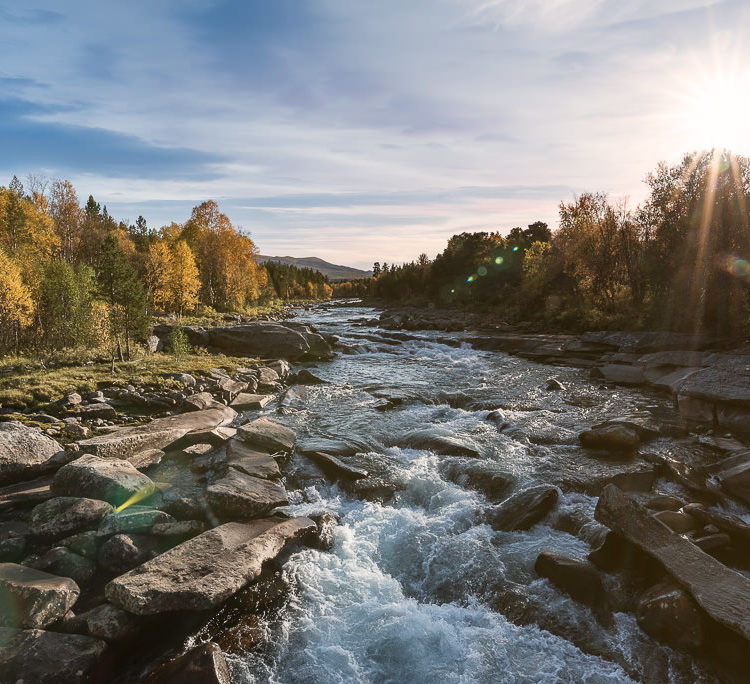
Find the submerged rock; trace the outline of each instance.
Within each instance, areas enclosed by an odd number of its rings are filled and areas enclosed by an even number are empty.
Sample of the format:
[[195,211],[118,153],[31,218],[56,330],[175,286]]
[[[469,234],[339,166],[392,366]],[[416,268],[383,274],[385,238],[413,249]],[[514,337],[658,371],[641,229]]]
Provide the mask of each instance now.
[[0,626],[30,628],[42,628],[63,617],[76,601],[81,593],[77,583],[70,578],[56,576],[39,570],[12,563],[1,563],[0,570]]
[[493,528],[506,531],[527,529],[539,522],[547,515],[558,500],[558,489],[547,485],[540,485],[520,491],[514,494],[501,503],[489,509],[486,514],[487,520]]
[[462,487],[470,488],[481,492],[491,499],[499,499],[515,481],[515,476],[504,470],[498,464],[481,462],[457,458],[455,459],[443,459],[438,466],[439,471],[442,476]]
[[421,449],[430,451],[434,453],[452,456],[466,456],[476,458],[482,457],[479,449],[451,435],[444,434],[437,428],[427,428],[412,431],[404,435],[400,441],[406,446],[415,449]]
[[264,562],[276,557],[288,544],[316,530],[315,522],[306,518],[281,519],[269,518],[246,523],[231,522],[219,526],[187,541],[133,570],[111,581],[105,588],[105,594],[111,602],[138,616],[179,610],[207,610],[217,606],[259,576]]
[[351,465],[332,455],[321,452],[311,452],[306,454],[311,459],[317,463],[323,470],[332,474],[336,477],[340,477],[350,479],[360,479],[368,477],[369,474],[367,470]]
[[70,459],[58,442],[42,433],[38,430],[15,421],[0,422],[0,485],[33,478],[56,469]]

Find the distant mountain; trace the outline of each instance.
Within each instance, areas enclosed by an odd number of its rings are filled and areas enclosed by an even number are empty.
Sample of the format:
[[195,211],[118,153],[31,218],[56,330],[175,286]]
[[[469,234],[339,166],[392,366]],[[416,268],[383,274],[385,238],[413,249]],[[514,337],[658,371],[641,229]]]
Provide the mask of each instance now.
[[297,258],[289,256],[267,256],[261,255],[257,258],[260,263],[271,261],[294,266],[298,268],[309,268],[320,272],[326,276],[332,281],[337,280],[351,280],[372,277],[372,272],[340,265],[336,265],[315,257]]

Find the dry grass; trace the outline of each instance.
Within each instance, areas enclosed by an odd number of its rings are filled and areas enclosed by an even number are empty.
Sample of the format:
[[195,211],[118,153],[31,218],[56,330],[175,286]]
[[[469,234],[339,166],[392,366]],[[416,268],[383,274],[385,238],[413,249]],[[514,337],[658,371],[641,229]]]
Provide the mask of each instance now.
[[7,357],[0,360],[0,408],[37,408],[56,400],[73,391],[81,393],[113,386],[137,385],[168,388],[177,386],[174,380],[163,377],[163,373],[180,372],[203,376],[212,368],[222,367],[232,374],[237,368],[249,365],[250,359],[223,355],[189,354],[179,358],[161,353],[151,354],[130,362],[116,363],[114,375],[111,371],[111,363],[106,354],[100,350],[81,350],[73,352],[64,352],[42,360],[22,357]]

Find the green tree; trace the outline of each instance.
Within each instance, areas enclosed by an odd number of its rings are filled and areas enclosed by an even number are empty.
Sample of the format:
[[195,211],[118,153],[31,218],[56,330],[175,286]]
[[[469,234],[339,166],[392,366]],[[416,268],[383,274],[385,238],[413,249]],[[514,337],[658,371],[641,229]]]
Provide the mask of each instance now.
[[93,342],[92,300],[95,290],[95,280],[93,270],[85,265],[74,267],[63,259],[54,259],[44,267],[41,283],[41,293],[38,312],[42,335],[43,347],[56,349],[86,345]]

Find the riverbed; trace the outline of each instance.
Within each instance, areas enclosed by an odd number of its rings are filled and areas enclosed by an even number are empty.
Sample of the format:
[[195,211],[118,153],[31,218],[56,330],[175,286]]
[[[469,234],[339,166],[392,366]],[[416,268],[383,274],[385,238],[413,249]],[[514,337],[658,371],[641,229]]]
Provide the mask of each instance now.
[[[577,433],[599,422],[623,415],[665,415],[674,410],[670,398],[592,381],[587,370],[539,364],[503,353],[474,350],[454,333],[422,331],[404,337],[360,323],[376,314],[366,307],[318,306],[293,319],[339,337],[343,350],[333,361],[307,366],[327,384],[292,388],[272,417],[295,430],[299,444],[312,439],[344,440],[357,452],[356,461],[381,479],[384,487],[365,496],[327,480],[303,455],[295,455],[285,471],[292,515],[309,515],[329,510],[339,517],[332,552],[306,549],[294,553],[282,567],[290,591],[286,605],[263,623],[268,635],[264,646],[230,658],[233,675],[242,682],[560,682],[695,681],[712,678],[710,672],[687,655],[654,642],[639,629],[632,614],[615,612],[612,623],[604,627],[589,610],[538,577],[533,566],[542,550],[583,558],[602,540],[604,529],[592,520],[597,488],[614,466],[591,457],[580,447]],[[451,475],[462,462],[482,463],[507,477],[510,484],[499,499],[532,485],[547,484],[560,488],[558,504],[542,522],[525,531],[497,531],[484,521],[484,511],[497,501]],[[473,451],[473,458],[415,447],[415,433],[435,435]],[[648,445],[650,450],[675,453],[690,449],[674,439],[662,438]],[[546,382],[554,376],[565,389],[549,392]]]

